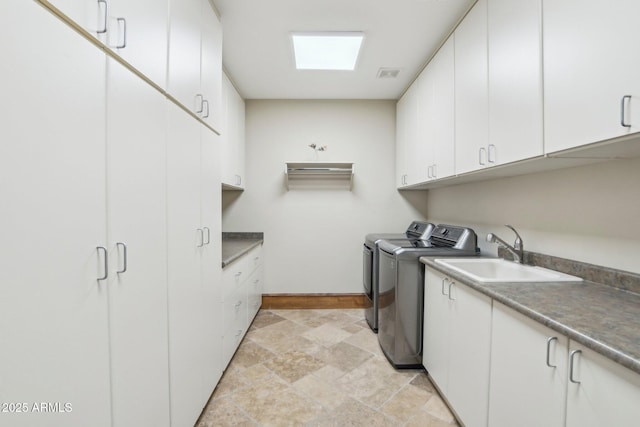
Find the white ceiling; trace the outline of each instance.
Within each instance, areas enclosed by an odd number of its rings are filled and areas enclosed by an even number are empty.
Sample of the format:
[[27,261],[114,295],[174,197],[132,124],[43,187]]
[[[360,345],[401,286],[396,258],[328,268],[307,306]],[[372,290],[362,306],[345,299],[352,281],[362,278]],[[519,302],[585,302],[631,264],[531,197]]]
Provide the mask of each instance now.
[[[220,14],[224,32],[223,53],[224,66],[242,96],[247,99],[398,99],[462,17],[476,0],[212,0]],[[365,38],[355,71],[316,71],[295,69],[290,33],[306,31],[364,31]],[[378,71],[381,67],[397,68],[401,70],[397,78],[376,78]]]

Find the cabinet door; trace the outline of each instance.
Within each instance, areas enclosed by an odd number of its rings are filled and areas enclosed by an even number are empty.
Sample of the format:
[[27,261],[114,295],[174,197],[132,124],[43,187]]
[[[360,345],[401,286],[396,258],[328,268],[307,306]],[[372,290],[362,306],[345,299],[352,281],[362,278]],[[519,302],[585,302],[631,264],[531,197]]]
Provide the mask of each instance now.
[[166,112],[165,97],[115,61],[109,59],[107,84],[108,160],[108,213],[109,247],[112,274],[109,281],[113,412],[113,426],[146,425],[169,426],[169,391],[167,309],[167,284],[166,269],[160,267],[166,264],[166,175],[165,168],[166,130],[164,125]]
[[487,425],[491,334],[491,299],[480,294],[472,289],[454,282],[449,288],[450,312],[451,321],[449,339],[449,373],[447,398],[463,422],[469,426],[480,426]]
[[[455,42],[455,169],[456,175],[479,169],[487,164],[486,148],[489,143],[488,122],[488,81],[487,36],[487,0],[479,0],[454,32]],[[479,150],[484,149],[484,153]]]
[[396,105],[396,131],[395,154],[395,165],[396,187],[400,188],[405,185],[406,173],[406,162],[407,140],[406,125],[408,112],[408,97],[406,94],[401,98],[399,99]]
[[405,150],[406,173],[405,184],[409,185],[418,183],[419,170],[421,166],[421,160],[416,148],[419,144],[418,129],[419,119],[418,114],[419,108],[418,81],[416,80],[409,88],[405,94],[406,100],[405,133]]
[[433,103],[434,107],[433,114],[433,150],[434,166],[431,173],[432,178],[442,178],[454,175],[455,149],[455,115],[454,66],[454,37],[450,37],[448,41],[444,44],[430,64],[435,82],[433,90]]
[[222,370],[221,361],[222,354],[221,350],[223,330],[220,296],[222,291],[221,242],[221,195],[219,146],[218,142],[219,136],[204,126],[201,126],[202,143],[201,148],[201,168],[202,172],[201,185],[201,219],[202,225],[205,229],[205,244],[201,249],[201,260],[203,295],[201,301],[205,321],[202,325],[203,363],[204,370],[203,374],[204,384],[202,405],[205,405],[220,378]]
[[[548,153],[629,134],[640,131],[640,58],[635,52],[634,45],[640,37],[640,28],[637,24],[637,17],[640,13],[640,2],[633,0],[619,0],[612,2],[600,0],[545,0],[543,10],[544,34],[544,81],[545,151]],[[624,100],[624,121],[632,127],[621,126],[621,104],[625,95],[632,96],[629,100]]]
[[407,158],[410,167],[411,181],[412,184],[424,182],[432,179],[432,170],[435,163],[434,152],[434,148],[436,141],[435,129],[436,121],[436,113],[437,107],[434,94],[437,83],[435,78],[435,74],[431,62],[416,79],[417,89],[416,135],[408,149],[410,154]]
[[169,347],[171,404],[171,425],[182,426],[193,425],[201,411],[203,379],[202,364],[202,336],[201,332],[204,321],[202,310],[202,295],[200,253],[204,243],[204,231],[201,224],[201,160],[200,123],[172,103],[167,101],[168,108],[167,123],[167,199],[168,267]]
[[542,93],[541,0],[488,0],[488,50],[489,72],[489,132],[488,161],[489,165],[503,164],[536,156],[543,154],[542,137]]
[[203,97],[200,91],[201,49],[201,0],[170,0],[170,14],[169,49],[167,85],[168,92],[187,108],[200,115],[203,110]]
[[425,301],[423,348],[423,364],[431,377],[446,395],[448,388],[449,344],[450,323],[449,317],[448,280],[442,275],[426,267],[425,272]]
[[528,426],[532,427],[545,426],[563,426],[565,414],[568,341],[566,337],[494,301],[491,343],[492,348],[491,363],[489,425],[494,427]]
[[168,0],[108,0],[109,23],[107,35],[107,45],[134,67],[162,88],[166,88],[167,50],[168,40]]
[[201,74],[201,89],[206,103],[202,116],[205,122],[218,130],[222,122],[222,27],[215,12],[212,8],[208,0],[202,0],[202,17],[203,21],[202,25]]
[[577,349],[580,353],[573,355],[573,380],[578,382],[569,381],[567,393],[567,427],[592,427],[605,426],[628,427],[636,426],[640,417],[640,410],[638,406],[640,399],[640,375],[574,342],[570,342],[570,354]]
[[[104,256],[97,246],[106,247],[105,162],[105,56],[34,1],[6,0],[0,3],[0,15],[8,17],[2,25],[3,38],[7,41],[3,49],[0,114],[2,118],[2,142],[0,146],[0,193],[3,201],[0,210],[0,346],[0,403],[26,402],[26,413],[0,413],[0,424],[14,426],[110,426],[109,354],[107,281],[97,279],[104,275]],[[41,403],[56,405],[55,413],[49,408],[39,409]]]
[[222,133],[223,141],[223,151],[222,182],[234,188],[243,188],[244,184],[245,156],[245,102],[225,74],[224,79],[225,121]]

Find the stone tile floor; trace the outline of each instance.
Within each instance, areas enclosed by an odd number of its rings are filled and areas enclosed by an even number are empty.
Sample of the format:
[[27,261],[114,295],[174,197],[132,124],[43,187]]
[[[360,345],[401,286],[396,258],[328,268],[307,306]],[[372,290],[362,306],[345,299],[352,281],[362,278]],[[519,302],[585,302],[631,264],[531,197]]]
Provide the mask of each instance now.
[[196,427],[231,426],[391,426],[424,427],[457,426],[456,421],[427,377],[424,370],[394,370],[380,350],[376,336],[367,326],[362,309],[345,310],[261,310],[258,314],[220,381],[198,422]]

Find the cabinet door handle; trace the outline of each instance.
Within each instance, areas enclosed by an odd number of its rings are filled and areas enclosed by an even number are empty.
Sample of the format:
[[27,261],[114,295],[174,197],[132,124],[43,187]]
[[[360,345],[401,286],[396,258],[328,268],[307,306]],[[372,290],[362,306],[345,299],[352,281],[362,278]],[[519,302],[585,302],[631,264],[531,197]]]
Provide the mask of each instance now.
[[447,296],[447,295],[444,289],[445,287],[445,283],[450,281],[449,280],[448,278],[443,278],[442,281],[441,287],[441,291],[442,295]]
[[200,228],[197,229],[197,230],[200,236],[200,242],[197,246],[197,247],[201,247],[204,246],[204,230]]
[[448,289],[448,296],[449,300],[454,301],[456,300],[453,298],[452,297],[452,285],[455,283],[452,281],[450,281]]
[[126,48],[127,44],[127,23],[125,18],[121,17],[120,17],[116,19],[118,23],[122,23],[122,33],[123,37],[122,38],[122,44],[116,46],[116,49],[121,49]]
[[479,150],[479,155],[478,161],[480,165],[485,165],[485,161],[483,161],[483,157],[482,154],[484,151],[486,156],[486,149],[483,147],[482,146]]
[[204,99],[202,94],[196,94],[196,110],[195,112],[199,114],[203,112],[204,104]]
[[621,126],[629,128],[631,127],[631,124],[629,124],[625,123],[625,115],[626,107],[625,109],[626,104],[625,100],[631,100],[632,96],[630,95],[626,95],[622,97],[621,101],[621,105],[620,109],[621,113],[621,118],[620,120]]
[[210,229],[207,227],[203,227],[204,230],[206,230],[206,240],[205,242],[203,237],[203,245],[208,245],[210,242]]
[[[495,163],[496,146],[494,144],[490,144],[488,145],[487,156],[487,161],[490,163]],[[492,155],[493,152],[493,157]]]
[[551,337],[547,339],[546,358],[546,365],[551,368],[555,368],[558,366],[550,364],[550,350],[551,344],[553,341],[557,341],[559,339],[556,337]]
[[437,164],[433,164],[432,167],[432,178],[437,178]]
[[121,242],[117,242],[115,247],[122,247],[123,251],[123,266],[121,270],[116,271],[117,274],[124,273],[127,271],[127,263],[128,259],[127,252],[127,246],[125,243]]
[[98,277],[97,280],[99,281],[106,280],[108,277],[108,252],[106,248],[102,246],[98,246],[97,249],[99,251],[103,251],[104,255],[103,260],[104,271],[104,275],[102,277]]
[[98,0],[98,5],[103,4],[104,6],[104,15],[103,28],[98,30],[97,31],[98,34],[103,34],[107,32],[108,24],[108,5],[106,0]]
[[209,103],[207,99],[203,100],[203,111],[205,106],[206,106],[206,111],[207,112],[203,113],[203,118],[208,118],[209,116]]
[[572,383],[579,384],[580,384],[580,381],[577,381],[574,376],[574,367],[575,363],[574,359],[576,355],[581,353],[581,350],[575,350],[570,353],[570,368],[569,379]]

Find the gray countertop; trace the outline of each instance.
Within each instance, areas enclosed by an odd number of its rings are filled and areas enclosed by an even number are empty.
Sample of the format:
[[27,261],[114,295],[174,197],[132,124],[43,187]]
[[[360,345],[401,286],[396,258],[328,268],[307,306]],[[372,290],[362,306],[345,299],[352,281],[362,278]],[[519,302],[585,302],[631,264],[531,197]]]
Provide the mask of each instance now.
[[434,262],[432,258],[424,257],[420,260],[426,265],[474,289],[539,322],[581,344],[640,374],[640,294],[589,281],[566,283],[557,282],[541,283],[482,283],[474,281],[440,264]]
[[223,268],[250,251],[253,248],[263,243],[264,240],[263,233],[247,232],[222,232],[222,266]]

